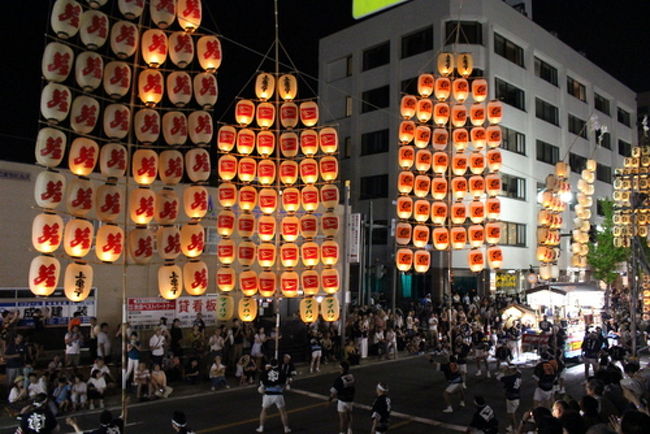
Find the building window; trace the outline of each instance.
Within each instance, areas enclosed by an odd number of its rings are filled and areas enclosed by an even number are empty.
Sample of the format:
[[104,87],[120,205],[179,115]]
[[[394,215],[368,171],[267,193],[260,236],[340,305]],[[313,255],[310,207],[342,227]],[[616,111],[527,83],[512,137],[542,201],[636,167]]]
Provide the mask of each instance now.
[[525,67],[524,62],[524,50],[519,46],[515,44],[511,41],[505,38],[497,33],[494,33],[494,49],[496,53],[502,56],[521,67]]
[[521,110],[525,111],[525,92],[521,89],[498,78],[495,78],[496,90],[495,92],[496,98],[508,104]]
[[523,155],[526,155],[526,136],[522,133],[516,131],[512,129],[502,126],[502,142],[501,147],[506,150]]
[[610,103],[608,99],[602,96],[597,93],[594,93],[594,101],[595,109],[596,109],[605,114],[609,116],[610,114]]
[[630,113],[624,110],[619,107],[618,109],[617,107],[617,116],[618,122],[622,123],[622,124],[627,126],[630,127],[630,122],[631,118]]
[[342,157],[343,159],[347,159],[351,157],[351,137],[347,135],[344,139],[343,144]]
[[632,149],[632,145],[629,143],[619,139],[618,144],[618,153],[622,156],[626,157],[630,157],[631,155]]
[[570,152],[569,159],[569,163],[571,170],[572,171],[576,173],[580,173],[586,168],[586,164],[587,160],[586,158],[577,154],[571,153]]
[[597,180],[610,184],[612,183],[612,171],[610,167],[598,164],[596,170],[596,176]]
[[587,139],[587,134],[586,121],[570,114],[568,116],[568,131],[583,138]]
[[387,220],[374,220],[373,223],[374,225],[381,226],[379,227],[373,226],[372,235],[372,245],[386,245],[388,242],[388,224]]
[[407,79],[401,81],[400,89],[402,93],[410,95],[418,95],[417,84],[418,80],[418,76]]
[[361,134],[361,155],[368,155],[380,153],[388,152],[389,146],[389,132],[388,128],[387,129],[382,130]]
[[526,247],[526,225],[524,224],[509,222],[502,222],[502,227],[501,238],[498,244],[503,245],[517,247]]
[[[471,21],[449,21],[445,23],[446,34],[445,39],[445,45],[456,43],[458,37],[458,43],[463,44],[483,45],[482,34],[482,23]],[[458,29],[458,35],[456,34]]]
[[559,147],[556,146],[538,139],[536,142],[536,154],[537,160],[548,164],[555,165],[559,160]]
[[581,101],[586,102],[587,98],[586,97],[586,87],[581,83],[569,76],[567,76],[567,92]]
[[364,50],[362,58],[362,71],[369,70],[386,64],[390,62],[390,43],[388,40],[387,42],[371,48]]
[[600,146],[611,150],[611,135],[607,132],[608,133],[603,133],[599,131],[596,131],[597,136],[596,137],[597,142],[599,141]]
[[538,98],[536,98],[536,117],[559,127],[559,116],[557,107]]
[[353,100],[351,96],[346,96],[345,105],[345,116],[348,117],[352,116],[353,104]]
[[401,57],[402,59],[422,53],[433,49],[433,27],[428,27],[426,28],[401,37]]
[[536,57],[535,56],[534,63],[535,75],[540,78],[544,80],[557,87],[558,85],[558,70],[552,66],[548,63]]
[[346,58],[346,77],[348,77],[352,75],[353,69],[352,55],[348,55]]
[[502,189],[501,196],[522,200],[526,200],[526,179],[502,173],[501,178],[502,185]]
[[596,203],[596,212],[598,216],[604,216],[604,211],[602,203],[602,200],[597,200]]
[[360,198],[361,200],[365,199],[388,198],[388,175],[386,174],[380,175],[361,177],[360,182]]
[[370,112],[379,109],[388,107],[390,99],[389,94],[389,86],[388,85],[373,89],[369,90],[362,93],[362,103],[361,112],[364,113]]

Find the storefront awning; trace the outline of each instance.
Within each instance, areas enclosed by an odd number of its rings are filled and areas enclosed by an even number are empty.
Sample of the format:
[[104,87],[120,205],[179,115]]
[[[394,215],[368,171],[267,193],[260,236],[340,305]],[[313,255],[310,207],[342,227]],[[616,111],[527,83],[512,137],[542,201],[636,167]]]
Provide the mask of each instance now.
[[563,295],[565,295],[571,292],[581,291],[592,292],[601,291],[598,287],[597,283],[593,282],[581,282],[577,283],[556,283],[541,285],[535,287],[530,289],[524,293],[529,294],[535,293],[541,291],[551,291]]

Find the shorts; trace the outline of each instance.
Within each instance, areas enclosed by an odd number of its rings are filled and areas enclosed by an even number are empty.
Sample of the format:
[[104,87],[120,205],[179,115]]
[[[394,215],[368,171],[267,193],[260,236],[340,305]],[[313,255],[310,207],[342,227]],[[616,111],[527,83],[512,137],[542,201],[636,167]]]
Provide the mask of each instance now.
[[353,403],[344,401],[338,400],[337,405],[337,411],[340,413],[351,412],[353,408]]
[[461,383],[451,383],[446,387],[445,392],[448,392],[446,393],[450,394],[454,393],[461,389],[462,385]]
[[264,395],[263,397],[262,404],[262,408],[266,409],[271,407],[274,405],[279,409],[281,409],[285,407],[285,403],[283,395]]
[[487,351],[478,349],[476,350],[475,351],[475,356],[477,359],[482,358],[486,358],[486,352]]
[[588,358],[584,357],[583,360],[583,361],[585,364],[598,365],[598,359],[596,358]]
[[536,387],[533,399],[538,402],[547,401],[549,401],[554,398],[554,391],[553,389],[546,391],[538,387]]
[[510,399],[506,399],[506,412],[509,414],[514,414],[517,410],[518,409],[520,404],[520,400],[519,399],[515,399],[511,400]]
[[467,374],[467,365],[466,363],[464,364],[458,364],[459,370],[459,372],[463,374]]
[[322,350],[314,350],[316,351],[312,351],[311,355],[312,359],[323,356],[322,355]]

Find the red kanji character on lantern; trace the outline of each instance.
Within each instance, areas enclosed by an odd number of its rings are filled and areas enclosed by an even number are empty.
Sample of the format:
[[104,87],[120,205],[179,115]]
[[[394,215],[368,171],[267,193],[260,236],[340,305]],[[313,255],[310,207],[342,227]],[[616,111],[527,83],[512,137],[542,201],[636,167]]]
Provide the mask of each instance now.
[[121,254],[122,250],[122,236],[121,232],[116,234],[109,234],[107,238],[106,244],[102,248],[103,252],[108,252],[112,250],[114,254]]
[[47,286],[51,287],[56,284],[55,274],[56,268],[54,264],[48,265],[41,265],[38,270],[38,275],[33,281],[34,285],[38,285],[44,282]]
[[191,235],[190,243],[188,246],[188,250],[197,250],[201,251],[204,250],[203,232],[200,233]]
[[111,168],[114,167],[118,169],[124,169],[126,165],[125,152],[123,149],[113,149],[111,152],[110,159],[107,163],[107,166]]
[[114,119],[110,123],[110,128],[118,128],[123,131],[127,131],[129,123],[128,114],[128,110],[114,110]]
[[58,223],[55,223],[51,225],[44,225],[42,229],[42,233],[37,239],[38,242],[41,243],[49,242],[50,245],[57,245],[59,242],[59,238],[60,238],[58,233],[59,225]]
[[93,15],[91,23],[87,28],[87,33],[93,33],[97,32],[97,35],[102,38],[105,38],[107,34],[107,19],[105,16]]
[[47,68],[50,72],[58,70],[59,74],[63,75],[67,75],[69,71],[69,67],[68,63],[70,59],[70,53],[54,53],[53,61]]
[[159,128],[158,117],[154,114],[149,115],[145,115],[143,120],[143,124],[140,131],[144,133],[149,131],[154,134],[159,133]]
[[186,34],[180,34],[177,38],[177,43],[175,47],[174,46],[174,50],[180,53],[181,52],[191,53],[193,49],[192,41],[190,36]]
[[106,194],[104,197],[104,203],[100,207],[101,212],[109,212],[113,214],[119,214],[120,210],[120,193],[115,193],[113,194]]
[[49,181],[46,185],[46,191],[41,194],[41,200],[48,200],[50,199],[55,202],[60,202],[62,199],[62,191],[63,183],[60,181],[52,182],[54,181]]
[[96,78],[101,78],[102,72],[102,63],[100,57],[94,58],[89,55],[86,59],[86,64],[81,73],[85,76],[92,74]]
[[164,203],[163,208],[160,213],[160,218],[167,218],[167,217],[173,220],[177,217],[177,202],[173,201],[169,201]]
[[174,235],[169,235],[167,240],[167,244],[163,251],[166,253],[179,253],[180,251],[180,237],[179,233]]
[[195,192],[193,198],[194,199],[191,205],[190,204],[191,209],[197,209],[206,210],[207,208],[207,195],[205,191],[201,191],[199,192]]
[[70,247],[75,247],[80,244],[84,250],[90,248],[91,241],[90,236],[90,228],[75,228],[73,239],[70,242]]
[[193,18],[197,18],[197,19],[201,17],[198,2],[198,0],[188,0],[186,3],[186,7],[182,12],[182,14],[186,17],[192,16]]
[[69,20],[70,24],[74,27],[79,27],[79,17],[81,10],[81,6],[70,3],[66,4],[64,12],[58,15],[59,21],[64,21]]
[[58,137],[58,138],[49,137],[46,141],[45,146],[40,152],[40,155],[43,156],[51,155],[52,159],[57,159],[61,158],[63,150],[62,149],[62,138]]
[[209,115],[201,115],[203,116],[198,116],[197,121],[197,126],[195,130],[196,133],[199,133],[203,131],[207,134],[210,134],[212,131]]
[[187,127],[185,119],[187,119],[185,117],[181,116],[177,116],[173,118],[173,126],[171,130],[171,134],[176,134],[187,135]]
[[190,89],[189,76],[183,75],[177,75],[176,77],[175,84],[173,88],[173,92],[176,93],[188,94],[190,93]]
[[151,74],[146,77],[146,83],[143,89],[146,92],[152,91],[159,94],[162,93],[162,76],[157,74]]
[[137,174],[141,176],[145,174],[150,177],[155,177],[157,168],[155,156],[154,158],[153,156],[149,158],[143,158],[141,161],[141,167],[137,170]]
[[208,154],[202,153],[195,155],[195,159],[193,167],[193,170],[198,172],[201,171],[206,172],[210,170],[209,163],[209,158]]
[[125,41],[126,44],[130,46],[135,46],[135,29],[137,28],[124,24],[119,29],[120,33],[116,38],[116,42],[120,42]]
[[153,35],[151,44],[148,46],[149,51],[153,52],[157,50],[160,54],[165,54],[166,52],[166,37],[163,35]]
[[221,58],[221,53],[220,46],[218,42],[219,41],[208,41],[206,45],[206,49],[204,54],[204,58],[208,59],[210,58],[217,59]]
[[91,146],[85,147],[87,146],[81,146],[79,153],[77,157],[73,159],[74,164],[77,165],[83,164],[83,167],[90,168],[94,167],[95,161],[95,149]]
[[92,189],[90,187],[86,189],[80,188],[76,190],[76,195],[75,199],[71,203],[72,207],[83,209],[90,209],[92,206]]
[[61,90],[55,89],[52,94],[51,100],[47,102],[47,107],[52,108],[57,107],[57,110],[64,112],[67,112],[69,103],[68,101],[69,93],[65,91]]
[[207,78],[202,78],[201,83],[201,88],[199,92],[201,96],[202,95],[208,94],[211,95],[216,95],[216,89],[214,81],[210,78],[206,77]]
[[140,199],[139,206],[136,210],[136,215],[145,215],[149,217],[153,216],[154,210],[154,202],[153,204],[154,198],[152,197],[144,197]]
[[96,121],[96,117],[97,107],[95,106],[83,105],[81,109],[81,113],[74,119],[78,123],[84,123],[90,127],[95,125]]
[[174,13],[174,0],[161,0],[157,3],[156,7],[157,11],[160,11],[165,10],[170,13]]
[[168,161],[168,166],[166,170],[165,171],[165,175],[168,176],[174,176],[178,177],[182,175],[182,160],[179,156],[178,158],[170,159]]
[[178,300],[178,305],[179,313],[185,312],[189,313],[189,300]]
[[134,253],[135,256],[143,256],[148,257],[152,255],[153,253],[152,241],[152,237],[148,236],[147,237],[138,239],[138,249]]
[[129,83],[129,69],[126,65],[122,67],[118,67],[114,68],[114,73],[110,80],[110,84],[119,84],[120,87],[128,87]]

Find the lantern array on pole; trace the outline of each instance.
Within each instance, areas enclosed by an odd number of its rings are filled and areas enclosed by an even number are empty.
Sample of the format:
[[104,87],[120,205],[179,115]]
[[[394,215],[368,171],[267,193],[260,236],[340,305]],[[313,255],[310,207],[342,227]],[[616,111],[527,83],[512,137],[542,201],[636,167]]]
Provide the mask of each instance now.
[[597,162],[591,159],[586,161],[586,167],[582,170],[580,179],[578,181],[577,188],[578,192],[577,197],[577,203],[574,208],[576,216],[573,223],[571,253],[571,266],[575,268],[587,269],[587,257],[589,250],[589,234],[591,227],[591,210],[593,203],[594,185]]

